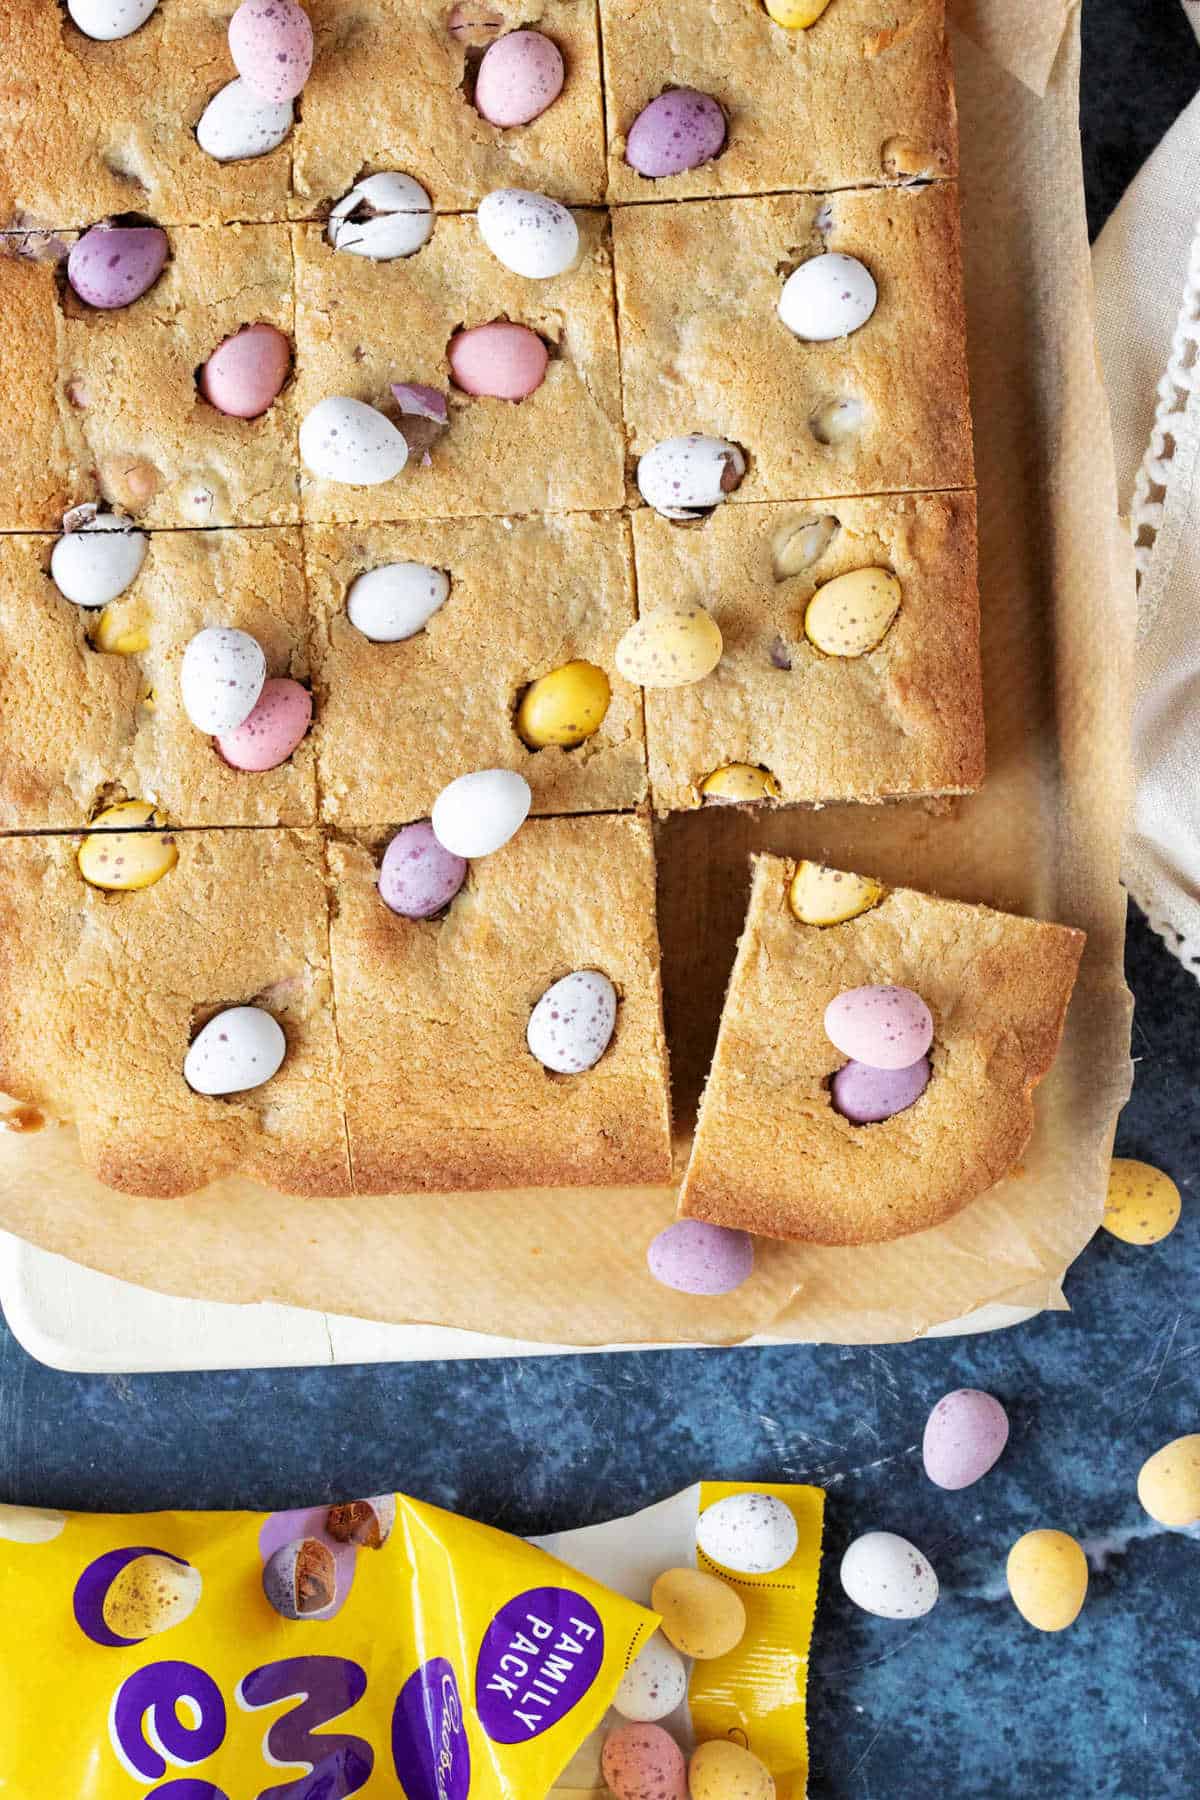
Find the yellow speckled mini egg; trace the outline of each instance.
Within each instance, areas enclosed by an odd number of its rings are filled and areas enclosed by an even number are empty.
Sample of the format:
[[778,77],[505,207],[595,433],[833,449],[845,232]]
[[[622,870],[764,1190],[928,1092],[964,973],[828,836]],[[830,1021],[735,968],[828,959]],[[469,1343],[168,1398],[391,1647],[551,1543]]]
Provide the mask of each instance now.
[[663,1635],[683,1654],[699,1660],[710,1660],[728,1653],[741,1641],[747,1625],[744,1603],[735,1590],[717,1577],[693,1568],[675,1568],[660,1574],[653,1586],[650,1605],[661,1615]]
[[1143,1246],[1155,1244],[1171,1233],[1180,1218],[1181,1200],[1179,1189],[1169,1176],[1146,1163],[1132,1159],[1114,1158],[1111,1165],[1106,1206],[1102,1222],[1105,1229],[1124,1242]]
[[787,29],[804,29],[816,22],[830,4],[830,0],[765,0],[766,11],[774,22]]
[[765,1764],[749,1750],[729,1740],[716,1740],[701,1744],[692,1756],[688,1769],[690,1800],[773,1800],[776,1791],[774,1781]]
[[76,856],[81,877],[94,887],[112,891],[132,891],[152,886],[178,864],[178,848],[173,835],[160,829],[167,822],[150,801],[130,800],[108,807],[96,817]]
[[808,861],[800,861],[789,887],[789,905],[796,918],[803,923],[818,926],[831,926],[847,921],[871,909],[886,897],[887,889],[877,881]]
[[1007,1562],[1007,1582],[1012,1599],[1023,1618],[1037,1629],[1046,1632],[1057,1632],[1071,1625],[1083,1607],[1088,1585],[1087,1559],[1079,1543],[1068,1534],[1053,1529],[1038,1529],[1025,1534],[1012,1547]]
[[778,782],[771,772],[762,766],[743,763],[730,763],[718,768],[700,782],[699,790],[705,801],[728,804],[749,803],[780,798],[781,791]]
[[528,747],[535,749],[555,746],[570,748],[579,745],[598,730],[607,712],[611,696],[610,684],[603,669],[586,661],[576,660],[563,665],[534,681],[524,692],[516,717],[517,732]]
[[150,647],[150,610],[142,596],[133,596],[110,603],[98,614],[91,633],[91,640],[97,650],[108,654],[133,655],[142,653]]
[[804,626],[806,636],[822,652],[833,657],[852,658],[864,655],[877,647],[891,626],[900,608],[902,595],[900,583],[894,575],[882,568],[866,568],[845,573],[819,587],[806,608]]
[[1164,1446],[1144,1463],[1138,1477],[1138,1497],[1145,1511],[1158,1522],[1171,1528],[1181,1528],[1200,1523],[1200,1434],[1194,1433],[1176,1439]]
[[651,689],[669,689],[689,685],[709,675],[720,661],[723,644],[717,621],[699,604],[686,607],[658,609],[643,616],[626,631],[615,650],[618,671],[628,680]]

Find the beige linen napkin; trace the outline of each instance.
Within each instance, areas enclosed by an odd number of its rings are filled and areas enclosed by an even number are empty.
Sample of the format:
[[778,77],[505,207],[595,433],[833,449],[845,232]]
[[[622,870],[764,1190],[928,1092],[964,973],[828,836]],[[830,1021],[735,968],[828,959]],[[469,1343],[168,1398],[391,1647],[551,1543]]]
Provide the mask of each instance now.
[[[1139,174],[1101,234],[1094,251],[1098,343],[1110,394],[1121,500],[1134,532],[1139,582],[1139,620],[1133,728],[1134,799],[1122,870],[1130,893],[1175,954],[1200,978],[1200,218],[1200,99],[1198,94]],[[1183,0],[1185,12],[1200,36],[1200,2]]]

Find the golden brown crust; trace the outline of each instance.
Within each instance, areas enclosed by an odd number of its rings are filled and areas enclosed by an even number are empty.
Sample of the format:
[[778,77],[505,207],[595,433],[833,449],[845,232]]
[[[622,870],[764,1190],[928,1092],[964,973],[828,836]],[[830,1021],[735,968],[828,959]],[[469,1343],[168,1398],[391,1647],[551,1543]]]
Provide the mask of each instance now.
[[[578,213],[581,247],[578,264],[559,277],[533,283],[506,270],[484,246],[473,216],[439,217],[429,243],[412,257],[381,264],[333,250],[319,226],[296,227],[298,417],[334,393],[348,395],[398,417],[388,384],[413,381],[449,392],[450,424],[432,442],[428,467],[415,452],[399,476],[375,487],[350,487],[301,472],[305,521],[312,523],[615,508],[624,499],[624,459],[608,226],[602,214]],[[522,402],[470,397],[450,384],[447,346],[456,331],[500,318],[529,326],[551,346],[551,360],[542,386]]]
[[[659,976],[653,848],[647,822],[627,817],[530,820],[503,849],[472,864],[466,885],[442,918],[424,922],[401,920],[383,905],[376,892],[377,854],[383,842],[333,841],[329,854],[336,901],[332,946],[351,1153],[359,1193],[666,1182],[670,1176],[669,1089]],[[524,1035],[532,1007],[554,981],[580,967],[605,971],[621,996],[612,1044],[593,1069],[573,1077],[550,1074],[529,1053]]]
[[489,124],[475,110],[463,86],[479,54],[446,30],[452,0],[359,0],[349,9],[342,0],[309,0],[316,41],[315,67],[303,94],[302,117],[295,133],[293,214],[298,217],[320,216],[365,174],[393,168],[416,178],[429,192],[437,210],[469,208],[492,189],[513,186],[531,188],[571,203],[598,202],[605,194],[604,142],[595,0],[506,0],[501,9],[478,6],[463,9],[502,16],[505,32],[531,26],[552,39],[563,53],[566,75],[561,95],[541,116],[525,126],[503,130]]
[[[387,819],[403,822],[427,815],[441,787],[471,768],[512,767],[531,783],[534,813],[615,811],[637,806],[647,794],[641,695],[614,670],[615,643],[635,618],[629,523],[623,516],[547,515],[534,519],[454,521],[393,526],[313,528],[306,531],[306,561],[316,637],[317,730],[323,817],[342,826]],[[604,668],[613,689],[609,709],[597,733],[575,749],[528,750],[513,728],[514,709],[528,683],[578,657]],[[451,596],[417,636],[396,644],[371,643],[348,621],[346,593],[359,574],[395,560],[421,562],[448,572]]]
[[[158,883],[141,891],[106,895],[80,879],[71,837],[40,837],[0,840],[0,1090],[78,1125],[84,1162],[105,1184],[127,1192],[158,1196],[186,1194],[224,1174],[240,1171],[284,1192],[335,1195],[351,1191],[333,1022],[323,848],[316,833],[233,831],[180,834],[178,865]],[[189,1042],[201,1024],[223,1007],[254,1002],[268,1007],[285,1031],[289,1048],[280,1071],[264,1087],[227,1099],[205,1099],[187,1087],[182,1070]]]
[[265,157],[222,164],[200,149],[194,130],[210,99],[236,75],[227,43],[229,8],[214,7],[209,0],[169,0],[131,37],[107,43],[91,40],[75,28],[57,0],[8,0],[0,10],[0,226],[25,223],[58,228],[84,228],[106,216],[130,211],[150,216],[162,225],[244,219],[283,219],[287,217],[292,151],[290,139]]
[[89,640],[99,615],[65,600],[48,574],[54,537],[0,536],[0,829],[76,828],[88,822],[100,805],[124,798],[152,799],[173,823],[185,826],[265,824],[312,825],[316,820],[315,748],[311,734],[284,765],[259,774],[232,769],[219,755],[211,738],[195,729],[183,711],[178,674],[186,644],[202,628],[219,624],[254,635],[266,654],[269,674],[310,682],[309,617],[298,530],[151,533],[142,570],[114,608],[124,617],[146,617],[151,646],[136,655],[101,654]]
[[[858,918],[827,929],[799,924],[787,905],[787,886],[795,866],[782,858],[757,856],[749,908],[730,983],[680,1203],[684,1215],[769,1236],[829,1244],[874,1243],[930,1228],[954,1214],[1015,1167],[1033,1127],[1032,1091],[1055,1059],[1085,938],[1082,932],[898,888]],[[881,1124],[855,1127],[833,1110],[826,1082],[846,1060],[825,1037],[824,1008],[839,992],[866,984],[895,984],[915,988],[932,1010],[935,1028],[932,1081],[915,1105]]]
[[[751,467],[728,503],[972,486],[973,482],[957,187],[943,183],[912,189],[637,206],[619,209],[613,222],[624,404],[632,451],[639,457],[663,439],[694,431],[730,439],[745,450]],[[879,290],[874,315],[851,336],[830,342],[801,342],[778,319],[777,304],[787,273],[823,250],[856,256],[870,269]],[[819,442],[812,425],[830,403],[855,400],[864,408],[861,428],[839,443]]]
[[54,262],[34,260],[22,250],[46,249],[35,239],[12,238],[0,243],[0,428],[5,448],[5,478],[0,487],[0,530],[57,528],[65,510],[91,496],[92,489],[64,420],[62,387],[59,379],[61,321],[57,312]]
[[[789,190],[824,190],[916,178],[953,176],[957,169],[957,130],[950,59],[941,0],[894,0],[884,9],[874,0],[836,0],[810,29],[788,30],[773,23],[760,0],[705,0],[704,6],[681,6],[677,0],[601,0],[609,155],[609,200],[625,202]],[[647,181],[625,161],[626,135],[640,111],[667,87],[694,87],[716,98],[728,118],[727,146],[717,159],[676,177]]]
[[[660,812],[699,806],[698,782],[726,762],[764,765],[776,776],[784,804],[969,792],[983,780],[984,752],[974,494],[956,493],[832,501],[827,504],[723,506],[699,527],[680,527],[644,508],[632,516],[640,611],[696,599],[712,612],[725,640],[721,663],[709,678],[686,688],[645,693],[653,801]],[[817,587],[850,570],[888,567],[902,582],[902,608],[877,650],[853,659],[826,657],[804,637],[804,611]],[[795,575],[787,575],[788,557],[806,525],[834,531],[823,554]]]

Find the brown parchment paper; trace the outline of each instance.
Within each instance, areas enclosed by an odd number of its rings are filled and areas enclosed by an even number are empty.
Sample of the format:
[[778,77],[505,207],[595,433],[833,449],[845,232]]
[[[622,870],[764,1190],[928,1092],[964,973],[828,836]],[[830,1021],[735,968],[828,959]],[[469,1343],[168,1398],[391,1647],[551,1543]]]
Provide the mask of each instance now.
[[989,1302],[1061,1307],[1061,1276],[1099,1223],[1115,1116],[1128,1092],[1130,1000],[1122,980],[1124,898],[1118,882],[1119,841],[1127,802],[1129,691],[1134,615],[1132,557],[1118,515],[1107,407],[1096,363],[1077,122],[1078,11],[1063,0],[958,0],[956,34],[971,370],[980,496],[982,601],[989,772],[982,794],[941,811],[908,806],[747,815],[715,810],[673,817],[659,827],[660,919],[677,1114],[688,1125],[707,1065],[748,889],[751,848],[817,856],[897,882],[1082,926],[1090,936],[1060,1058],[1037,1098],[1037,1129],[1023,1168],[944,1227],[890,1245],[839,1250],[760,1243],[753,1280],[724,1300],[697,1301],[656,1286],[645,1271],[645,1244],[673,1215],[671,1189],[586,1190],[324,1202],[285,1200],[245,1182],[224,1182],[184,1201],[139,1201],[108,1192],[82,1171],[71,1130],[54,1126],[32,1137],[0,1132],[0,1226],[97,1269],[170,1293],[224,1301],[270,1300],[382,1320],[440,1323],[550,1344],[730,1342],[759,1331],[788,1341],[900,1341]]

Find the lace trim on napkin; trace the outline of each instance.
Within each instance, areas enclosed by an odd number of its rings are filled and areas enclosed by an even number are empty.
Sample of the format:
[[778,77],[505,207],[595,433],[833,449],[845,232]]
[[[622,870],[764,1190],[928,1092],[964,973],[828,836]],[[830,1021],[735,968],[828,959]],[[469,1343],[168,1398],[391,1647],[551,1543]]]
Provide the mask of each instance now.
[[[1172,479],[1178,429],[1200,384],[1200,221],[1193,240],[1184,294],[1169,361],[1157,388],[1158,400],[1152,435],[1135,483],[1131,511],[1138,585],[1141,594],[1164,523],[1166,498]],[[1143,636],[1153,623],[1153,604],[1149,594],[1144,594],[1138,633]]]

